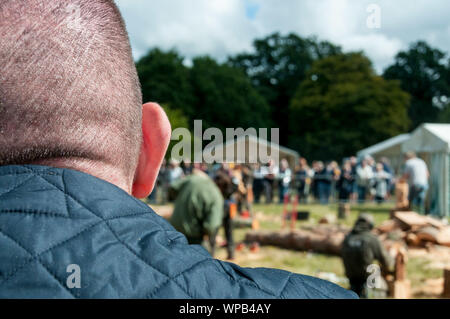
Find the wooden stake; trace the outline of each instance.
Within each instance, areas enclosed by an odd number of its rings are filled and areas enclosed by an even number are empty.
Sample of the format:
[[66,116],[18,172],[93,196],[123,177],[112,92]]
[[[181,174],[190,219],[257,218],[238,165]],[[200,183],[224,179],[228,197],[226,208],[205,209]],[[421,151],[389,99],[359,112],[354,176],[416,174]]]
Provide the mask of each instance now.
[[445,269],[444,272],[444,286],[443,297],[446,298],[450,298],[450,269]]

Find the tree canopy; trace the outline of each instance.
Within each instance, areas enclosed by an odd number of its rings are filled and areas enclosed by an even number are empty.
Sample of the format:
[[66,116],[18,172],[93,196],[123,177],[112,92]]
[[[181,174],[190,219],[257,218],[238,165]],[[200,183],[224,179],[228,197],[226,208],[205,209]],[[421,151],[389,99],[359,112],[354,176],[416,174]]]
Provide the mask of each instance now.
[[144,101],[155,101],[168,107],[174,111],[179,110],[188,120],[189,124],[188,128],[193,128],[194,119],[202,120],[205,127],[216,127],[222,129],[240,127],[246,128],[251,127],[270,127],[272,123],[267,102],[252,85],[250,80],[243,71],[225,64],[220,64],[210,57],[198,57],[194,59],[192,67],[188,67],[183,63],[184,59],[176,51],[162,52],[158,48],[150,51],[147,55],[138,61],[137,66],[143,92]]
[[282,128],[280,139],[282,144],[287,144],[289,140],[290,131],[288,127],[289,119],[288,111],[290,101],[294,95],[299,84],[304,80],[306,72],[310,69],[314,61],[332,55],[337,54],[341,52],[341,48],[328,42],[322,42],[313,37],[309,38],[303,38],[291,33],[285,36],[276,33],[262,39],[258,39],[254,41],[254,53],[247,53],[238,55],[229,59],[230,65],[243,69],[248,75],[252,81],[253,85],[266,100],[271,108],[271,115],[277,127]]
[[177,109],[181,110],[183,114],[189,118],[195,113],[194,106],[194,97],[189,79],[189,69],[183,64],[184,58],[179,55],[176,51],[172,51],[164,52],[158,49],[153,49],[145,56],[138,61],[136,65],[142,88],[144,102],[154,101],[167,106],[173,109]]
[[191,82],[193,87],[193,93],[196,98],[196,115],[198,119],[202,119],[205,127],[216,127],[223,130],[227,128],[234,128],[238,127],[247,128],[253,127],[258,128],[268,128],[272,126],[269,107],[266,101],[256,90],[252,85],[248,77],[240,70],[223,64],[221,65],[209,57],[199,57],[194,60],[190,75]]
[[409,114],[411,121],[411,130],[425,122],[436,122],[444,116],[440,114],[447,104],[450,96],[449,65],[450,61],[445,53],[437,49],[430,47],[426,42],[420,41],[411,45],[409,50],[400,52],[396,57],[394,64],[385,70],[384,75],[385,79],[398,79],[401,83],[402,88],[412,96]]
[[167,108],[171,121],[192,130],[195,119],[202,120],[204,128],[215,127],[224,130],[228,128],[280,128],[280,143],[296,150],[311,159],[337,159],[354,154],[359,150],[396,135],[410,131],[423,122],[441,122],[450,123],[450,61],[447,54],[420,41],[397,55],[393,64],[385,70],[383,76],[377,76],[370,61],[363,53],[343,53],[339,46],[312,37],[304,38],[294,34],[283,35],[276,33],[254,41],[254,52],[232,56],[223,64],[208,56],[196,57],[188,65],[178,52],[153,49],[136,63],[143,91],[144,100],[158,102]]
[[291,127],[295,128],[292,146],[299,150],[306,157],[325,160],[337,159],[352,155],[363,148],[406,131],[409,124],[407,112],[410,97],[400,89],[400,84],[396,81],[388,81],[376,75],[369,59],[361,53],[350,53],[337,55],[325,58],[314,63],[306,78],[299,87],[290,105],[290,115]]

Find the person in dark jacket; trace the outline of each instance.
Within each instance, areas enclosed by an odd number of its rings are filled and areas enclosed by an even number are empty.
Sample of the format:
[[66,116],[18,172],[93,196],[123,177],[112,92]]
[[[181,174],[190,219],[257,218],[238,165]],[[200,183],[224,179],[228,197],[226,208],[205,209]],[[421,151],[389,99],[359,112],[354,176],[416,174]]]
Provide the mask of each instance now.
[[[224,199],[224,211],[222,224],[223,226],[226,239],[227,257],[228,260],[234,260],[234,251],[235,249],[233,231],[233,214],[237,214],[237,205],[236,201],[232,196],[237,192],[239,187],[238,183],[233,183],[233,179],[229,175],[222,172],[218,172],[214,177],[214,181],[221,193]],[[216,245],[215,244],[216,235],[211,242],[212,245]],[[218,233],[217,230],[215,235]]]
[[298,194],[299,198],[299,202],[306,204],[308,201],[312,173],[305,158],[300,158],[298,167],[295,172],[294,179],[294,184]]
[[339,180],[337,184],[337,187],[339,191],[339,201],[345,203],[349,202],[351,195],[353,191],[354,176],[352,173],[352,169],[351,165],[349,161],[346,161],[343,166],[341,175]]
[[347,277],[349,278],[351,289],[353,291],[363,298],[367,297],[366,283],[369,276],[368,267],[376,261],[380,263],[382,268],[387,272],[391,272],[395,262],[382,245],[378,238],[371,233],[374,226],[374,222],[373,217],[369,214],[363,213],[358,218],[353,229],[350,234],[345,237],[342,248],[342,256]]
[[112,0],[36,0],[6,1],[0,3],[0,298],[349,298],[355,298],[354,294],[326,281],[273,269],[247,269],[214,259],[202,246],[190,246],[185,237],[138,198],[146,198],[153,188],[170,140],[171,128],[163,109],[155,103],[142,104],[142,94],[125,27],[119,12]]
[[266,174],[266,167],[264,166],[260,166],[262,165],[258,163],[254,165],[253,176],[253,182],[252,186],[254,197],[254,203],[259,204],[261,196],[264,190],[264,177]]
[[318,190],[319,201],[321,205],[326,205],[328,204],[330,199],[333,176],[334,173],[330,166],[330,165],[323,166],[323,163],[319,165],[322,167],[318,174],[317,178],[316,179]]

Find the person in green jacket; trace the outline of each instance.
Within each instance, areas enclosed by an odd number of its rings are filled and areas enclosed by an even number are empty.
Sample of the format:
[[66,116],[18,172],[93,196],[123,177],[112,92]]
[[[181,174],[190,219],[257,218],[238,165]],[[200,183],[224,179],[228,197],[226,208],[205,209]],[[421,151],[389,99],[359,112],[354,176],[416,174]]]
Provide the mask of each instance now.
[[219,228],[222,224],[224,209],[224,199],[219,189],[210,177],[203,173],[199,172],[194,174],[173,183],[170,187],[169,193],[170,197],[175,199],[175,205],[174,212],[170,220],[170,222],[175,229],[185,235],[189,243],[193,245],[201,245],[206,236],[213,240]]

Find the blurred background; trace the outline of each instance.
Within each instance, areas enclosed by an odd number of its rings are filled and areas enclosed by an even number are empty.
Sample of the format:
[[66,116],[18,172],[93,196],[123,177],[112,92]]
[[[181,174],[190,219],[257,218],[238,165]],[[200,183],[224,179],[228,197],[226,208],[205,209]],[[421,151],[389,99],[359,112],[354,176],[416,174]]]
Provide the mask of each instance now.
[[[449,296],[450,238],[447,224],[450,210],[450,3],[444,0],[389,1],[331,0],[169,0],[165,1],[117,0],[128,28],[145,100],[158,102],[164,107],[174,128],[186,128],[193,131],[194,120],[203,120],[203,127],[230,128],[280,128],[279,149],[285,162],[267,166],[226,164],[211,166],[191,163],[190,157],[180,163],[168,158],[162,169],[157,188],[147,201],[160,213],[169,219],[173,206],[167,194],[172,183],[191,174],[194,169],[201,170],[212,178],[220,170],[231,176],[240,187],[233,198],[239,212],[234,222],[235,262],[250,267],[274,267],[325,278],[348,288],[350,284],[340,253],[322,246],[331,238],[341,245],[344,236],[349,233],[363,211],[374,217],[373,234],[389,249],[398,244],[406,249],[395,255],[397,270],[385,277],[389,296],[436,298]],[[402,204],[402,199],[411,199],[410,195],[402,193],[402,183],[409,183],[411,192],[411,172],[405,176],[405,152],[413,152],[423,160],[430,175],[422,204],[417,207]],[[302,233],[309,245],[288,245],[280,239],[292,221],[292,231],[320,234],[320,238]],[[217,238],[217,257],[227,259],[225,234],[221,230]],[[258,231],[270,232],[271,240],[254,234]],[[369,296],[375,297],[383,293],[373,288]],[[417,215],[405,215],[398,211],[415,211]]]

